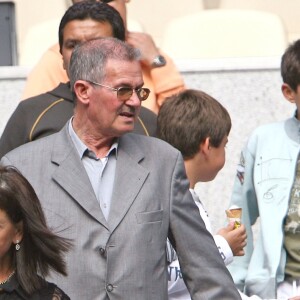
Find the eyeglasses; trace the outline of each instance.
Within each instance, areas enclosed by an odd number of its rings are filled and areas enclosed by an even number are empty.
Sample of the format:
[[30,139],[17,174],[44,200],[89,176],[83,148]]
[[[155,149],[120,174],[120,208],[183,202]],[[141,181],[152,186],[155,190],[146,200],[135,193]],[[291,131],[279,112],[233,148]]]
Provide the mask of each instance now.
[[128,101],[133,94],[134,90],[135,91],[140,101],[143,101],[147,99],[150,93],[150,89],[146,88],[140,88],[134,89],[130,87],[123,87],[115,88],[108,86],[92,81],[86,80],[88,82],[92,84],[106,88],[110,90],[118,92],[117,93],[117,98],[122,101]]
[[99,2],[109,3],[113,1],[114,0],[102,0]]

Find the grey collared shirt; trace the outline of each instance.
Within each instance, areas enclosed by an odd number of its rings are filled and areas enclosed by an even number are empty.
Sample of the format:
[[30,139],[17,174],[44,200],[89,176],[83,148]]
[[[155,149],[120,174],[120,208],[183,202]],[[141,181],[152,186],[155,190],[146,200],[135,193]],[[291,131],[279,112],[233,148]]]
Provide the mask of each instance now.
[[118,141],[113,144],[104,158],[97,158],[95,153],[93,151],[89,150],[87,146],[83,143],[75,132],[72,125],[72,119],[70,119],[68,128],[70,136],[77,150],[87,173],[96,196],[98,200],[104,216],[107,220],[109,215],[115,175],[117,156]]

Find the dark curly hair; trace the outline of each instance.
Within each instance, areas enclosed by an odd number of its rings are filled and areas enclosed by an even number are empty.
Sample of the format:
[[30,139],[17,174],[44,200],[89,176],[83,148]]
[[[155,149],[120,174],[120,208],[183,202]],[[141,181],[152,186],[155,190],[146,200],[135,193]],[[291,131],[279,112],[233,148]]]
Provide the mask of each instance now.
[[118,12],[114,8],[107,4],[102,2],[88,1],[82,1],[75,4],[69,7],[62,18],[59,26],[59,30],[58,34],[59,36],[59,40],[60,52],[62,52],[62,48],[64,39],[63,32],[66,24],[74,20],[82,20],[91,19],[98,22],[103,23],[108,23],[112,26],[113,37],[125,41],[125,32],[126,32],[123,20]]

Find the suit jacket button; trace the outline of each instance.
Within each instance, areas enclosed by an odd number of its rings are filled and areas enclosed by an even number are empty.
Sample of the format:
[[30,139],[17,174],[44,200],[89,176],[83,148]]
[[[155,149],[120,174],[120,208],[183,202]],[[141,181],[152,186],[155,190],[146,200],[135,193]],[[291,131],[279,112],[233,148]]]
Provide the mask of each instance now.
[[106,288],[108,292],[112,292],[114,288],[112,284],[107,284]]
[[103,255],[105,254],[105,249],[101,247],[99,250],[100,254]]

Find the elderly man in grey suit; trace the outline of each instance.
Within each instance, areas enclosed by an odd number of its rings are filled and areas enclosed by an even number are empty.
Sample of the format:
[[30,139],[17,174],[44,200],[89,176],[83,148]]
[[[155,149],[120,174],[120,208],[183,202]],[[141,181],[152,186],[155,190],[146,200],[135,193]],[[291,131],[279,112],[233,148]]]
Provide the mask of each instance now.
[[76,100],[74,116],[60,132],[17,148],[3,157],[1,162],[6,165],[14,165],[27,177],[36,190],[41,201],[49,224],[53,229],[62,230],[64,236],[74,240],[74,247],[67,256],[68,276],[65,280],[52,273],[52,280],[58,282],[73,300],[100,300],[109,299],[140,300],[167,300],[167,278],[166,239],[169,238],[178,254],[184,279],[193,299],[241,299],[211,237],[207,231],[191,196],[181,154],[163,141],[130,133],[133,129],[142,101],[148,97],[150,91],[144,87],[139,58],[138,51],[125,43],[113,38],[106,38],[86,42],[76,47],[73,52],[69,68],[71,84]]

